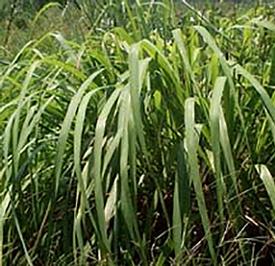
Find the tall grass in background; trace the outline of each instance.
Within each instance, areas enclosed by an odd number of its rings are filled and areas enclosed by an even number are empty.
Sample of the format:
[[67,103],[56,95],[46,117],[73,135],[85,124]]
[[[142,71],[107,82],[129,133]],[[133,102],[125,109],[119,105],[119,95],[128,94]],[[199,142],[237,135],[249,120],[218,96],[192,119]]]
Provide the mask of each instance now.
[[274,242],[275,187],[274,182],[274,145],[275,137],[274,80],[275,58],[274,38],[275,26],[272,16],[272,7],[261,6],[247,10],[243,16],[224,16],[218,8],[201,12],[187,3],[177,4],[172,1],[100,1],[98,9],[88,5],[90,1],[79,1],[81,10],[68,6],[61,10],[63,18],[71,13],[74,19],[79,18],[78,30],[82,32],[69,39],[60,31],[41,33],[36,30],[56,7],[55,3],[45,6],[32,21],[25,44],[16,55],[6,57],[0,67],[0,246],[0,265],[195,265],[258,265],[271,265],[275,255]]

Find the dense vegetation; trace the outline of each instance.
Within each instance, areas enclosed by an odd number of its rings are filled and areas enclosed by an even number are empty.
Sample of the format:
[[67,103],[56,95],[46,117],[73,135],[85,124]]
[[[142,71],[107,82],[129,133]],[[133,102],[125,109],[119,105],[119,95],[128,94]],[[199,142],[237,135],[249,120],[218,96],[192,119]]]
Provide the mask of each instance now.
[[9,12],[1,22],[0,85],[0,265],[247,265],[271,265],[275,259],[275,187],[274,183],[275,167],[274,161],[275,151],[275,45],[275,25],[272,5],[260,5],[242,8],[225,4],[197,9],[188,4],[171,1],[99,1],[92,2],[82,0],[78,8],[72,3],[65,7],[55,3],[46,4],[38,11],[30,11],[25,6],[15,12]]

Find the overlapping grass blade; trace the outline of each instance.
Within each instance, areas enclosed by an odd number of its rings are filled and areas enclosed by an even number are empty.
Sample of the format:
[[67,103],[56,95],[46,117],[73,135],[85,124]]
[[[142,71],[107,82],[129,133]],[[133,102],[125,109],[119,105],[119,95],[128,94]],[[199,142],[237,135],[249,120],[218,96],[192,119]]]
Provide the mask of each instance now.
[[205,43],[207,43],[213,51],[218,57],[222,68],[229,84],[229,87],[225,87],[224,94],[224,98],[225,112],[228,124],[233,125],[233,111],[235,107],[234,85],[234,83],[232,77],[231,70],[227,63],[224,55],[219,48],[213,38],[205,28],[201,26],[194,26],[194,27],[204,39]]
[[221,169],[221,165],[220,142],[220,136],[219,121],[221,105],[221,100],[226,81],[226,77],[218,77],[215,84],[211,101],[210,110],[210,119],[211,141],[214,158],[215,171],[217,188],[217,196],[220,219],[223,223],[224,219],[224,207],[223,200],[226,190]]
[[179,257],[181,253],[185,240],[185,235],[184,230],[186,219],[188,216],[190,209],[190,181],[189,181],[186,167],[187,163],[184,148],[184,144],[179,142],[177,153],[177,170],[175,184],[173,199],[173,239],[175,247],[174,246],[176,257]]
[[121,92],[118,87],[111,95],[101,112],[98,118],[96,127],[95,131],[94,150],[94,166],[95,188],[95,199],[97,215],[97,219],[102,241],[105,246],[105,252],[110,250],[109,242],[107,238],[107,231],[104,210],[104,199],[102,183],[102,162],[103,148],[102,143],[103,145],[104,134],[106,129],[106,125],[108,117],[111,111],[114,107],[116,102],[118,99]]
[[189,169],[189,174],[193,184],[196,195],[197,203],[198,201],[199,210],[205,235],[207,241],[210,254],[211,254],[212,262],[215,266],[217,263],[216,251],[215,253],[213,238],[211,233],[210,222],[208,217],[206,205],[204,195],[202,188],[202,184],[200,175],[199,170],[199,164],[197,156],[197,152],[199,141],[199,137],[198,133],[196,129],[195,118],[195,102],[194,98],[188,98],[185,102],[185,116],[186,138],[186,144],[187,154]]
[[240,65],[236,65],[236,67],[235,67],[239,74],[240,74],[246,79],[247,79],[257,92],[259,95],[262,101],[272,120],[275,124],[275,109],[271,99],[266,91],[256,78],[250,73],[242,67]]
[[[94,90],[87,93],[83,98],[79,106],[78,112],[76,117],[76,121],[74,135],[74,165],[77,178],[78,182],[79,192],[81,194],[81,198],[80,207],[76,214],[75,221],[74,229],[75,228],[79,246],[80,246],[81,254],[80,263],[84,263],[84,240],[82,239],[81,228],[81,221],[85,216],[86,208],[90,208],[88,203],[87,188],[87,180],[85,180],[81,170],[81,158],[82,154],[81,143],[84,126],[86,111],[89,102],[94,95],[102,89],[100,88]],[[97,227],[93,218],[92,223],[95,229]],[[97,232],[99,230],[94,230]],[[100,236],[98,235],[98,236],[100,240]]]
[[60,133],[57,146],[57,153],[55,167],[55,195],[57,195],[61,173],[62,169],[63,157],[65,151],[67,138],[68,138],[70,128],[80,102],[84,94],[87,89],[92,83],[94,79],[102,70],[99,70],[91,75],[82,85],[79,89],[75,96],[72,99],[68,108]]
[[260,177],[264,184],[265,188],[267,192],[273,208],[273,219],[275,216],[275,185],[274,180],[266,165],[257,165],[255,166],[257,171],[260,176]]

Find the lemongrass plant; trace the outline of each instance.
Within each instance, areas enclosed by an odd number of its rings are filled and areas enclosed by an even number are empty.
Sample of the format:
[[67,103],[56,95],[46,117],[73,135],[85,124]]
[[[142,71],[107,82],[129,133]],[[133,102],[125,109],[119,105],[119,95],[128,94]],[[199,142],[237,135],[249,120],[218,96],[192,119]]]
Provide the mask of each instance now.
[[[274,101],[274,71],[275,62],[273,42],[275,27],[270,17],[268,8],[259,7],[232,21],[230,17],[220,16],[218,10],[202,14],[189,5],[181,6],[186,13],[177,22],[173,1],[152,3],[124,1],[121,25],[111,24],[101,32],[98,28],[114,18],[98,14],[97,26],[80,42],[66,39],[60,32],[48,33],[27,43],[9,63],[0,65],[0,149],[0,265],[195,265],[235,265],[264,263],[268,266],[274,258],[274,173],[275,116]],[[106,9],[119,13],[120,1],[106,2]],[[159,21],[157,16],[164,16],[165,21]],[[88,9],[87,2],[82,5],[83,10]]]

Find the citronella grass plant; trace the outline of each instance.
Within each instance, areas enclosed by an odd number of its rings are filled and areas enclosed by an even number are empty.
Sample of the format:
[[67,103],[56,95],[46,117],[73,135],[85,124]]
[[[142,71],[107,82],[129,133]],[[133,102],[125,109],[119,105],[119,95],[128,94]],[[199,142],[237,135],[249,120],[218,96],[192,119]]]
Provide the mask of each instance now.
[[12,59],[6,58],[0,66],[0,149],[0,265],[195,265],[238,265],[263,263],[270,266],[274,258],[274,168],[275,120],[274,97],[274,26],[269,7],[258,7],[233,20],[216,10],[203,13],[189,5],[182,5],[183,17],[177,17],[174,1],[149,2],[137,1],[106,1],[93,17],[88,17],[89,1],[82,1],[81,6],[85,26],[91,22],[91,28],[77,41],[65,38],[61,32],[52,32],[36,35],[35,26],[51,6],[42,10],[33,23],[31,38]]

